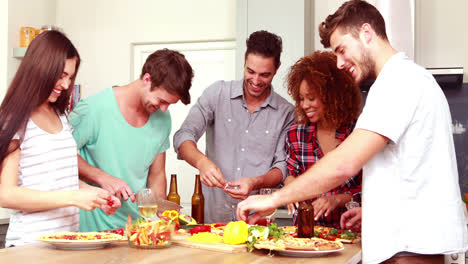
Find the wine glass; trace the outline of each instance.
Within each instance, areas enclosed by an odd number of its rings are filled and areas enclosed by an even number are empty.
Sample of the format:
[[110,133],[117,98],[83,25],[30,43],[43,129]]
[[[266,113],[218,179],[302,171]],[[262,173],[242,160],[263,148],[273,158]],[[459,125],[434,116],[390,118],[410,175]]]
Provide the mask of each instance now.
[[[273,188],[261,188],[259,192],[260,195],[270,195],[278,189]],[[276,210],[275,208],[269,215],[265,216],[267,224],[267,226],[269,225],[271,221],[271,217],[275,214]]]
[[136,197],[138,208],[138,210],[141,216],[147,221],[151,220],[154,216],[155,217],[158,210],[158,205],[156,202],[156,198],[154,194],[151,189],[147,188],[142,188],[137,194],[137,199]]

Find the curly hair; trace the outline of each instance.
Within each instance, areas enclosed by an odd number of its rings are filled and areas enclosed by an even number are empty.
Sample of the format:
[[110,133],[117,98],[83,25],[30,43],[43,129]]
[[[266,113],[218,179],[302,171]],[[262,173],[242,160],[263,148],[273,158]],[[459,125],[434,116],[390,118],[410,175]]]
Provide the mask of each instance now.
[[319,26],[319,33],[322,45],[326,48],[330,47],[330,36],[338,27],[344,33],[351,33],[352,36],[356,38],[359,36],[360,27],[365,23],[370,24],[378,36],[385,40],[388,40],[386,33],[385,23],[384,19],[378,10],[372,5],[362,0],[351,0],[341,5],[335,13],[328,16]]
[[247,48],[245,54],[245,60],[250,53],[254,54],[258,54],[267,57],[273,57],[274,59],[275,67],[278,68],[280,61],[280,57],[282,50],[282,41],[281,37],[269,32],[264,30],[260,30],[252,33],[246,41]]
[[336,67],[337,60],[335,55],[330,52],[325,52],[317,51],[312,54],[300,59],[291,67],[287,77],[288,94],[291,95],[295,102],[295,118],[298,123],[305,124],[310,122],[300,104],[300,84],[304,79],[310,88],[317,92],[319,98],[324,106],[324,112],[323,119],[327,124],[337,128],[341,126],[357,120],[361,110],[362,96],[359,88],[349,73]]

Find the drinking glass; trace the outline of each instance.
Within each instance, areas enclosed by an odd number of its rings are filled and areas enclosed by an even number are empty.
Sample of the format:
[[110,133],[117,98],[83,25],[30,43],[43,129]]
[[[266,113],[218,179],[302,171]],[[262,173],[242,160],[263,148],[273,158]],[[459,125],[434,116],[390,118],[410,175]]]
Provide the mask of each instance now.
[[151,189],[147,188],[145,188],[140,190],[137,194],[137,196],[136,201],[137,199],[138,210],[140,214],[146,221],[150,220],[154,217],[155,217],[158,210],[158,206],[156,202],[156,198],[154,193],[153,193]]
[[[259,192],[260,195],[270,195],[278,189],[274,188],[261,188]],[[267,226],[269,225],[271,221],[271,217],[275,214],[276,210],[275,208],[269,215],[265,216],[267,224]]]

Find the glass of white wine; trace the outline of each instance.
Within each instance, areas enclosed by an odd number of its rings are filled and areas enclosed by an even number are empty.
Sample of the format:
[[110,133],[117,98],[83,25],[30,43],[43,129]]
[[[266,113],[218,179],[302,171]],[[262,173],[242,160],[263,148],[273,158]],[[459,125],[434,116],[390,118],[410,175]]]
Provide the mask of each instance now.
[[[270,195],[278,189],[274,188],[261,188],[259,192],[260,195]],[[275,208],[269,215],[265,216],[267,224],[267,226],[269,225],[271,221],[271,217],[275,214],[276,210]]]
[[147,188],[145,188],[140,190],[137,194],[137,200],[138,210],[140,214],[146,221],[150,220],[156,216],[158,210],[158,206],[156,202],[156,198],[154,193],[153,193],[151,189]]

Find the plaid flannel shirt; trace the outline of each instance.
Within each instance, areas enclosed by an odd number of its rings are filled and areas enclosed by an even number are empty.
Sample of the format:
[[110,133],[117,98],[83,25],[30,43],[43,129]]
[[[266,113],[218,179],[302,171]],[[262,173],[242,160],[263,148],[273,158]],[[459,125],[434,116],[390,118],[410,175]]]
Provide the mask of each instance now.
[[[319,144],[316,133],[317,129],[316,124],[306,123],[308,124],[299,124],[295,123],[289,130],[286,138],[285,149],[287,156],[287,161],[288,175],[296,177],[302,174],[316,163],[324,154]],[[351,178],[341,185],[311,200],[311,202],[322,196],[329,196],[337,194],[351,194],[354,201],[361,202],[361,192],[362,170],[358,174]],[[340,228],[340,220],[341,214],[345,212],[347,208],[341,207],[335,209],[326,218],[323,214],[316,222],[315,225],[330,226]],[[347,125],[344,125],[337,130],[335,134],[336,138],[342,141],[353,131],[355,121]],[[296,210],[293,220],[294,225],[296,225],[297,212]]]

